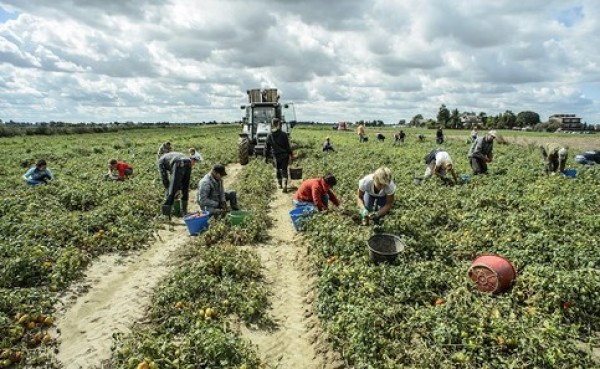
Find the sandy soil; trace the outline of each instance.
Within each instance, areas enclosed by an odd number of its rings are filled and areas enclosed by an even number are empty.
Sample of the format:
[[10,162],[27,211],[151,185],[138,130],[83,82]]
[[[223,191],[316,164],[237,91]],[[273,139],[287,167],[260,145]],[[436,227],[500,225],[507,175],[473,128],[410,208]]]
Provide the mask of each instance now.
[[240,326],[242,334],[258,346],[259,352],[263,361],[272,368],[301,368],[305,369],[328,368],[343,368],[345,363],[336,354],[330,351],[324,335],[320,329],[317,319],[313,314],[314,288],[315,280],[308,271],[305,257],[306,252],[302,245],[302,237],[295,232],[288,213],[292,206],[291,200],[293,193],[283,194],[279,189],[271,206],[271,213],[274,219],[274,226],[268,231],[271,238],[270,243],[259,245],[256,249],[260,255],[267,281],[271,286],[273,295],[271,315],[278,326],[272,331],[264,331]]
[[[57,358],[66,369],[93,368],[111,357],[112,335],[116,333],[128,333],[132,324],[143,318],[150,304],[152,293],[160,281],[166,277],[174,267],[176,253],[193,238],[188,233],[187,228],[181,218],[173,218],[172,224],[165,229],[156,232],[156,240],[145,250],[128,256],[110,255],[102,256],[90,266],[83,281],[75,285],[66,293],[57,309],[56,320],[59,344]],[[232,165],[227,168],[228,176],[224,178],[227,185],[235,180],[242,166]],[[190,192],[189,210],[197,210],[196,191]]]

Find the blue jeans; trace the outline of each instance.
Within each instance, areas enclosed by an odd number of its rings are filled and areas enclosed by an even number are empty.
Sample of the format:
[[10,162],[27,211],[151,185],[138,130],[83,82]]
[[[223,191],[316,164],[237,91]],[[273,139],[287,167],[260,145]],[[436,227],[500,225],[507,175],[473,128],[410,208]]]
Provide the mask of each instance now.
[[[301,201],[294,199],[293,198],[293,202],[296,207],[307,206],[317,206],[313,203],[308,201]],[[324,194],[321,198],[321,199],[323,203],[327,208],[328,205],[329,198],[328,194]]]
[[363,197],[363,201],[367,210],[370,212],[375,211],[385,206],[386,202],[386,197],[377,197],[371,196],[367,193],[365,192]]

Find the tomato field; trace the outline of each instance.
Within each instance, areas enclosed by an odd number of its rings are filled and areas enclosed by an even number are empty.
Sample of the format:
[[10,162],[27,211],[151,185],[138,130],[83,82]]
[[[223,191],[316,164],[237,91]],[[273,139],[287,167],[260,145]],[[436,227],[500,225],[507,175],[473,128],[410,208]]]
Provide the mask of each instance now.
[[[294,129],[292,140],[304,180],[333,172],[338,182],[334,189],[343,203],[340,209],[312,216],[299,239],[315,276],[315,311],[332,349],[340,353],[349,368],[600,368],[598,354],[600,318],[600,191],[600,168],[576,166],[571,156],[566,166],[578,169],[576,179],[544,175],[537,147],[495,144],[490,173],[460,185],[446,186],[435,178],[415,186],[412,178],[425,172],[423,157],[436,146],[431,132],[422,143],[410,132],[404,145],[373,141],[359,144],[355,134],[301,126]],[[163,192],[156,165],[156,151],[162,142],[171,141],[178,152],[194,146],[206,159],[193,170],[192,189],[214,163],[236,163],[238,126],[211,127],[177,127],[63,136],[33,136],[2,138],[0,241],[0,367],[60,367],[54,356],[58,334],[54,321],[56,299],[73,283],[81,278],[89,264],[101,255],[116,252],[125,254],[146,248],[165,221],[159,216]],[[196,237],[177,257],[181,260],[156,290],[143,323],[132,325],[131,334],[115,334],[112,358],[105,358],[104,367],[123,368],[268,368],[256,348],[233,327],[233,320],[270,330],[275,325],[269,313],[271,293],[264,277],[265,269],[251,244],[268,241],[267,230],[289,219],[273,219],[268,208],[276,190],[272,167],[258,159],[243,167],[234,184],[243,207],[253,212],[253,217],[239,228],[212,219],[209,230]],[[400,236],[407,246],[394,263],[374,264],[369,258],[366,242],[373,233],[373,226],[361,226],[355,197],[359,179],[384,165],[391,169],[397,187],[393,210],[383,221],[381,231]],[[513,287],[499,296],[480,293],[466,274],[475,255],[497,253],[509,259],[519,271]],[[45,158],[57,179],[44,186],[28,188],[20,176],[39,158]],[[459,173],[471,174],[466,157],[469,146],[464,139],[452,139],[442,145],[450,154]],[[108,160],[114,158],[133,164],[135,176],[123,182],[104,181]],[[322,153],[320,143],[329,135],[336,152]]]

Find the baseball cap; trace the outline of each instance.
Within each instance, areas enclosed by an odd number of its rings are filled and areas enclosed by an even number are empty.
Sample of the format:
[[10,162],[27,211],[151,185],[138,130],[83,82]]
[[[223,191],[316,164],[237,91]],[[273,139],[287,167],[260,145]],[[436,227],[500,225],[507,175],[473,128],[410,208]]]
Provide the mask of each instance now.
[[213,170],[217,173],[218,173],[222,176],[226,176],[227,174],[225,168],[222,164],[217,164],[213,166]]
[[488,133],[488,135],[493,136],[491,137],[495,138],[497,137],[496,132],[496,130],[490,130]]

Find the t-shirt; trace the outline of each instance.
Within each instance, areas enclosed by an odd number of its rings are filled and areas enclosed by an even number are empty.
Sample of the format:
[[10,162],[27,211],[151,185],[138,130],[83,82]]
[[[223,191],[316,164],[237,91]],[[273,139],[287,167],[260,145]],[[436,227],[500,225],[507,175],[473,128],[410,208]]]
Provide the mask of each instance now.
[[453,165],[450,155],[445,151],[441,151],[436,153],[435,158],[435,166],[439,167],[444,165],[448,163]]
[[363,178],[359,181],[359,189],[367,193],[371,196],[376,197],[384,197],[389,195],[393,195],[395,193],[396,187],[395,183],[392,181],[381,189],[379,193],[374,193],[374,183],[373,174],[369,174]]

